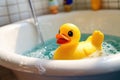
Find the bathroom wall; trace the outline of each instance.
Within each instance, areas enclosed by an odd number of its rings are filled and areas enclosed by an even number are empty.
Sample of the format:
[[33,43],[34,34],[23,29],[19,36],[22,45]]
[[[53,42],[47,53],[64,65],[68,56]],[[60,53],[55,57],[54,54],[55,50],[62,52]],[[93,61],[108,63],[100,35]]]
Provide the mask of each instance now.
[[[28,2],[28,0],[0,0],[0,26],[14,22],[21,20],[26,19],[31,17],[31,14]],[[32,0],[35,8],[36,14],[37,15],[49,14],[48,5],[48,0]],[[90,9],[90,0],[74,0],[73,6],[73,10],[77,10]],[[119,9],[120,7],[120,0],[102,0],[103,2],[103,8],[106,9]],[[60,12],[63,11],[63,0],[58,0],[59,4],[59,8]]]

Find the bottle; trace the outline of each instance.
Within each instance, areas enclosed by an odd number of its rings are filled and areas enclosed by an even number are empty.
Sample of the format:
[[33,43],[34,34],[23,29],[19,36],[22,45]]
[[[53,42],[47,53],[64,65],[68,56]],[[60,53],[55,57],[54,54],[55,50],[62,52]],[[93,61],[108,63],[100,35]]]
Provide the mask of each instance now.
[[49,0],[49,9],[52,14],[54,14],[58,13],[58,4],[57,0]]
[[91,0],[91,7],[93,10],[97,10],[101,9],[102,5],[102,0]]
[[72,10],[72,6],[73,0],[64,0],[64,11],[68,12]]

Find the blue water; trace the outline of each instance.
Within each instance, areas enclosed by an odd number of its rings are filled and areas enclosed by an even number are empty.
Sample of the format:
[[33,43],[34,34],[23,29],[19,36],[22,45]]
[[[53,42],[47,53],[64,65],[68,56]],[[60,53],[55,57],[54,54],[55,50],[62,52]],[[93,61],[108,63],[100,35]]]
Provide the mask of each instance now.
[[[20,55],[22,55],[30,57],[33,57],[43,59],[52,59],[54,51],[58,46],[56,43],[56,39],[54,37],[53,39],[46,41],[44,47],[40,47],[42,46],[39,44],[34,47],[33,48],[33,49],[25,51],[25,52]],[[102,43],[103,49],[102,51],[104,55],[105,56],[116,54],[120,52],[120,37],[109,35],[105,35],[105,38],[103,44]],[[81,39],[81,41],[88,39],[86,38],[91,34],[82,34]]]

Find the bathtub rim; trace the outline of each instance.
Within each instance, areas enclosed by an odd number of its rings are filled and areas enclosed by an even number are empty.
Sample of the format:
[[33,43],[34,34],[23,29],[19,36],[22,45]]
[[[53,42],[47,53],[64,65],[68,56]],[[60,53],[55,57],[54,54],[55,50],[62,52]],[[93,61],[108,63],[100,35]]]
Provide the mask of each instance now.
[[[31,73],[39,74],[43,75],[44,73],[44,75],[59,76],[77,76],[75,75],[82,76],[89,75],[100,74],[104,73],[111,72],[118,70],[120,70],[120,54],[113,55],[101,57],[99,57],[88,59],[89,58],[78,60],[47,60],[35,58],[23,56],[15,53],[12,53],[12,55],[9,55],[7,54],[9,54],[10,53],[2,50],[0,50],[0,62],[2,63],[1,65],[10,69],[24,72]],[[41,65],[46,71],[42,71],[38,70],[41,69]],[[96,65],[95,65],[98,60],[100,62]],[[7,57],[6,55],[7,55],[8,55]],[[12,58],[13,57],[15,58]],[[87,66],[84,66],[85,65]]]

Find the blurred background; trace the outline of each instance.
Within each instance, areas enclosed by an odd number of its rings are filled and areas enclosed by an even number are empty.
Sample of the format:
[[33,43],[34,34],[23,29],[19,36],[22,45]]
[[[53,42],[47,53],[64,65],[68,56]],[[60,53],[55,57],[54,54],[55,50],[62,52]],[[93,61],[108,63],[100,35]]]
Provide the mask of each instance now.
[[[0,0],[0,26],[11,23],[22,20],[27,19],[31,17],[31,12],[29,7],[28,0]],[[50,13],[48,9],[49,8],[48,1],[49,0],[32,0],[35,10],[37,16],[49,14]],[[91,0],[73,0],[73,10],[87,10],[91,9]],[[120,0],[102,0],[102,9],[120,9]],[[63,0],[58,0],[58,2],[59,12],[63,12],[64,11],[63,8]]]

